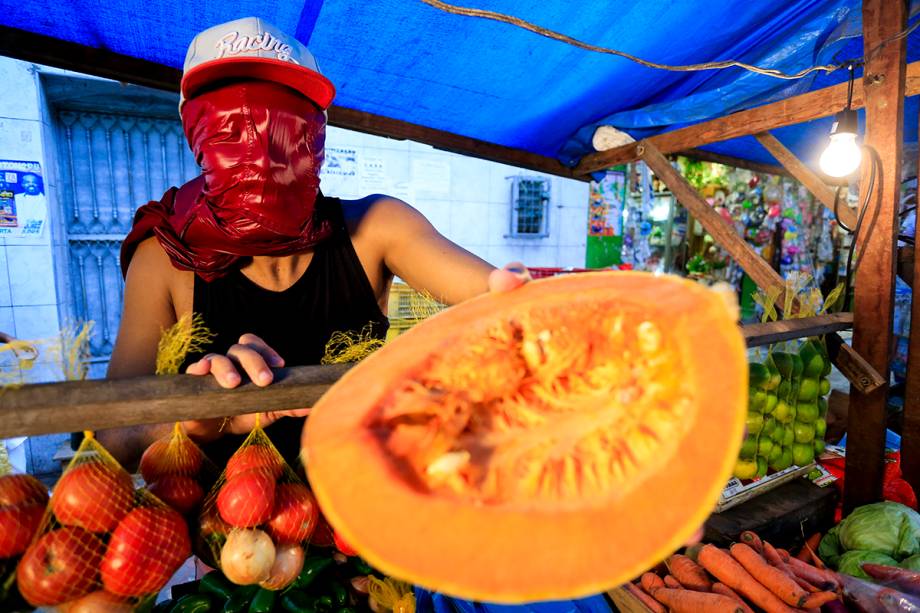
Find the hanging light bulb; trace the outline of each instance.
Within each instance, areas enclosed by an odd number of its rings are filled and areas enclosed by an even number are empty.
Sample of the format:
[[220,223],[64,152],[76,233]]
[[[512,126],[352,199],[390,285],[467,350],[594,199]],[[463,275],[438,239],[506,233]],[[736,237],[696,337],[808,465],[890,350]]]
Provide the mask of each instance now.
[[857,116],[856,111],[847,109],[837,114],[835,120],[830,137],[830,143],[821,155],[819,161],[820,168],[828,176],[838,178],[846,177],[858,169],[861,162],[861,149],[856,141],[857,133]]

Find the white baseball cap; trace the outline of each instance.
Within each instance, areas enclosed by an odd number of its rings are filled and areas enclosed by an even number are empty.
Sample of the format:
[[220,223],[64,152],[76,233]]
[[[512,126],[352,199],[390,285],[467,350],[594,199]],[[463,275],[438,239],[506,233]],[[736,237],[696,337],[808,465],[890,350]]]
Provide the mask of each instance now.
[[323,109],[327,109],[335,96],[335,87],[320,71],[315,58],[302,43],[259,18],[247,17],[212,27],[195,36],[188,48],[181,83],[180,108],[185,99],[192,97],[204,86],[213,81],[230,78],[244,78],[271,81],[287,86],[301,93]]

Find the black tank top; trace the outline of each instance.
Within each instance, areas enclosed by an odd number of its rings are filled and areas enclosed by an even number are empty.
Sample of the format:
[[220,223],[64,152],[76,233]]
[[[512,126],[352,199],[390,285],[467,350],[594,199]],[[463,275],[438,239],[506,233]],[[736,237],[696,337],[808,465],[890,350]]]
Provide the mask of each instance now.
[[[384,339],[389,323],[379,306],[371,284],[354,249],[345,223],[340,199],[321,197],[317,200],[317,216],[327,216],[335,229],[330,237],[315,247],[313,257],[303,275],[288,289],[278,292],[265,289],[251,281],[238,269],[209,283],[195,276],[193,311],[202,316],[207,327],[216,337],[204,351],[187,357],[184,367],[211,352],[224,353],[245,333],[253,333],[261,338],[284,358],[286,366],[318,365],[333,332],[359,332],[370,323],[375,337]],[[295,470],[299,467],[299,451],[304,418],[283,418],[266,427],[267,434]],[[206,455],[219,466],[223,466],[246,436],[226,435],[202,447]]]

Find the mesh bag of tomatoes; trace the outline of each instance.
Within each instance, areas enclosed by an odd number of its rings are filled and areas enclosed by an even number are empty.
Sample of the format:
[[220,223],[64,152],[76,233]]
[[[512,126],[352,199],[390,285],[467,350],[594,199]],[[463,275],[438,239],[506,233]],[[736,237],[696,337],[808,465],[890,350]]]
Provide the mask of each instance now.
[[258,585],[269,590],[283,589],[292,583],[302,569],[307,546],[317,524],[318,508],[311,492],[287,464],[261,428],[256,427],[230,459],[202,504],[196,550],[205,563],[220,568],[226,578],[236,585]]
[[206,492],[213,486],[219,472],[202,451],[186,434],[181,424],[177,422],[170,434],[152,443],[144,452],[141,459],[139,469],[148,491],[187,518],[197,518]]
[[84,610],[129,611],[149,603],[190,555],[191,546],[187,525],[179,514],[145,490],[135,490],[132,478],[96,440],[90,432],[86,437],[54,488],[38,534],[22,555],[16,570],[16,584],[22,597],[34,607],[61,606],[61,610]]
[[[0,475],[0,602],[5,602],[15,579],[15,567],[20,557],[25,551],[41,524],[48,501],[48,493],[46,487],[33,476],[26,474],[15,474],[10,472]],[[7,609],[1,603],[0,609]]]

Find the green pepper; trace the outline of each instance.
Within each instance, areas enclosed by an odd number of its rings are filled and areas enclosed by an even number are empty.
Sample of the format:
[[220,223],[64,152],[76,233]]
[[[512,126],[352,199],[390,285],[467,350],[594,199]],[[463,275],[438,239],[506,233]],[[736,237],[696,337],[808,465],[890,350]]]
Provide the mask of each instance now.
[[211,610],[212,601],[207,595],[201,594],[188,594],[177,600],[170,613],[204,613]]
[[364,575],[369,575],[374,573],[374,569],[361,558],[359,557],[353,557],[351,560],[354,568],[359,574]]
[[332,564],[333,560],[328,557],[315,557],[306,560],[300,573],[292,584],[294,588],[304,588],[310,585],[317,576],[324,570]]
[[270,613],[273,611],[276,597],[276,591],[268,590],[263,588],[258,591],[253,598],[249,607],[249,613]]
[[199,593],[212,595],[218,598],[222,601],[228,600],[233,594],[233,587],[220,571],[212,571],[206,575],[200,580],[198,588]]
[[255,585],[248,585],[237,588],[223,606],[223,613],[241,613],[247,609],[253,597],[260,588]]
[[338,609],[337,613],[357,613],[355,609],[349,606],[345,606]]
[[166,613],[171,610],[175,603],[174,599],[167,599],[155,605],[150,613]]
[[283,610],[289,613],[314,613],[316,599],[302,592],[294,590],[286,593],[281,602]]
[[315,607],[317,611],[332,611],[333,607],[333,602],[332,597],[328,596],[322,596],[317,599]]
[[337,582],[333,582],[331,586],[333,594],[333,601],[336,606],[340,607],[345,605],[347,601],[347,593],[345,589],[342,585]]

